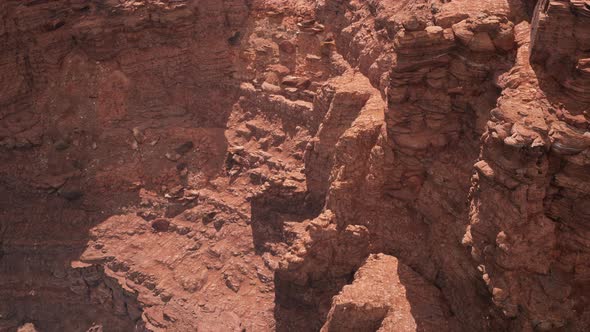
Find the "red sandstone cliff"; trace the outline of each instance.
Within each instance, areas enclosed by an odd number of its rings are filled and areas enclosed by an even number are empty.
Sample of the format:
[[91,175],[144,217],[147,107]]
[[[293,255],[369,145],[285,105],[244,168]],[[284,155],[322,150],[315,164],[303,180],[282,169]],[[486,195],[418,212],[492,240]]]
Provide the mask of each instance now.
[[0,8],[0,331],[15,331],[29,321],[40,331],[585,331],[589,328],[590,187],[590,5],[587,1],[463,0],[384,1],[380,0],[328,0],[28,1],[4,0]]

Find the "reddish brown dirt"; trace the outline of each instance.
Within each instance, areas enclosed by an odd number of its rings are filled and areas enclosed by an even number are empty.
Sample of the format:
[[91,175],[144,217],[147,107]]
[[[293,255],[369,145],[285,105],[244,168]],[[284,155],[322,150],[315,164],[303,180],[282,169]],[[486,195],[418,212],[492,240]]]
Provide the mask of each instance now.
[[383,0],[106,0],[3,0],[0,7],[0,331],[586,331],[590,325],[590,6],[588,1],[466,0],[387,1]]

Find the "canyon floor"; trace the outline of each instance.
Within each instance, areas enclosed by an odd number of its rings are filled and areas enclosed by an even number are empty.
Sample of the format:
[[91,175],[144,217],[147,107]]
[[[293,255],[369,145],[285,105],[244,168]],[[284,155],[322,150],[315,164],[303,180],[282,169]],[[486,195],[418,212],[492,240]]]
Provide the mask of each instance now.
[[581,0],[166,0],[4,0],[0,2],[0,331],[249,331],[381,331],[589,331],[590,322],[590,2]]

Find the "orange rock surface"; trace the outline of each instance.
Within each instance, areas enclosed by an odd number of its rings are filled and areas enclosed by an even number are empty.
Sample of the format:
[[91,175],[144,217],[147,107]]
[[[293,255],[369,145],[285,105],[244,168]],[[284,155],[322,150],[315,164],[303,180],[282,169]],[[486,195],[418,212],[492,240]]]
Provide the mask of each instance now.
[[588,331],[590,325],[590,2],[581,0],[399,0],[105,0],[3,0],[0,7],[0,331],[383,331]]

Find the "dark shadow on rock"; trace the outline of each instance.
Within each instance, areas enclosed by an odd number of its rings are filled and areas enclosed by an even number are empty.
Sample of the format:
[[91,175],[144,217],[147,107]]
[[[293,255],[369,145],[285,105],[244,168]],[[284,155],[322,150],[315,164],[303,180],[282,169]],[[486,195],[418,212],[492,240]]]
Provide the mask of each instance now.
[[276,332],[311,331],[319,331],[325,323],[332,302],[332,298],[346,285],[351,283],[353,279],[354,271],[349,274],[338,278],[331,278],[327,276],[321,280],[311,280],[303,285],[299,285],[290,281],[288,275],[283,276],[279,273],[275,274],[275,308]]
[[[77,261],[85,247],[89,229],[106,217],[101,211],[109,210],[113,213],[120,212],[117,204],[132,204],[137,202],[137,193],[115,193],[106,197],[92,197],[92,192],[86,191],[84,196],[72,201],[54,194],[46,194],[13,178],[0,177],[0,201],[2,237],[0,250],[4,253],[0,259],[0,297],[3,301],[0,305],[0,330],[13,331],[26,322],[31,322],[42,331],[85,331],[94,324],[101,325],[105,330],[123,330],[130,331],[141,326],[137,324],[142,313],[134,294],[127,293],[118,284],[104,274],[102,266],[86,264],[78,266],[72,263]],[[98,204],[91,204],[90,200],[96,201],[105,200]]]
[[425,280],[417,273],[409,267],[401,263],[398,267],[398,273],[399,279],[406,292],[406,298],[411,307],[411,314],[416,324],[416,331],[433,332],[456,331],[459,326],[453,320],[453,315],[448,306],[440,290]]
[[268,250],[270,245],[274,243],[287,242],[292,239],[286,238],[285,229],[285,222],[301,222],[305,220],[314,218],[319,212],[308,204],[306,200],[307,192],[301,192],[293,191],[280,187],[270,188],[266,191],[252,198],[251,203],[251,223],[253,240],[256,251],[260,254]]
[[[59,184],[59,188],[45,188],[38,183],[31,184],[28,176],[15,171],[25,159],[31,167],[25,171],[38,172],[40,181],[52,182],[50,174],[38,170],[42,165],[35,156],[46,154],[51,145],[27,150],[2,150],[0,161],[4,166],[0,175],[0,281],[0,330],[14,331],[25,322],[32,322],[43,331],[85,331],[92,326],[101,326],[106,331],[130,331],[143,329],[142,310],[136,299],[137,295],[126,290],[103,272],[105,261],[75,266],[91,240],[91,230],[113,216],[129,214],[130,210],[138,209],[142,203],[139,194],[140,187],[129,180],[137,176],[147,175],[144,188],[165,195],[160,186],[165,183],[168,188],[188,185],[181,176],[158,180],[156,176],[164,171],[174,175],[178,170],[175,163],[156,157],[161,151],[154,152],[153,158],[140,167],[128,170],[130,174],[116,168],[112,175],[99,174],[92,165],[121,157],[127,165],[137,162],[135,154],[120,150],[120,146],[93,149],[65,151],[66,155],[49,157],[59,170],[72,157],[81,164],[77,175],[65,177],[64,184]],[[227,106],[224,110],[218,109],[223,114],[219,122],[215,123],[217,130],[210,130],[201,137],[212,146],[213,158],[201,158],[193,151],[183,151],[183,169],[193,172],[199,171],[211,178],[223,168],[223,155],[228,143],[223,133],[232,106]],[[171,202],[160,211],[162,215],[176,215],[186,208]],[[225,94],[229,105],[237,98],[237,93],[230,91]],[[163,136],[158,144],[175,146],[176,142]],[[115,180],[112,184],[103,184],[104,179]],[[198,121],[192,125],[202,125]]]
[[[551,5],[549,0],[539,0],[532,15],[530,51],[530,62],[536,74],[542,92],[552,104],[573,116],[579,116],[587,110],[590,103],[590,91],[587,87],[590,83],[590,76],[588,69],[587,52],[582,51],[584,42],[582,37],[577,37],[577,33],[588,29],[590,22],[585,16],[590,15],[590,10],[582,6],[575,7],[572,3],[566,4],[571,7],[566,11],[560,11],[558,5]],[[559,113],[560,110],[551,110]]]

